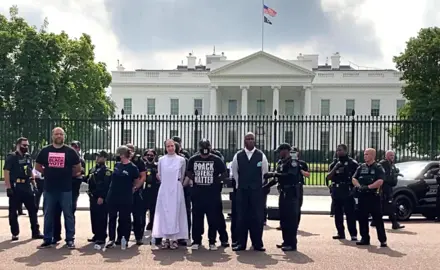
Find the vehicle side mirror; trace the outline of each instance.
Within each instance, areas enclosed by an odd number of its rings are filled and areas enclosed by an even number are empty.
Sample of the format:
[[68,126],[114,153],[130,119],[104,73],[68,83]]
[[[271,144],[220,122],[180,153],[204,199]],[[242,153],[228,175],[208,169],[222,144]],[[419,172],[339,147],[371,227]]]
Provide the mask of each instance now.
[[431,171],[428,171],[428,172],[424,174],[424,179],[433,179],[434,177],[434,176]]

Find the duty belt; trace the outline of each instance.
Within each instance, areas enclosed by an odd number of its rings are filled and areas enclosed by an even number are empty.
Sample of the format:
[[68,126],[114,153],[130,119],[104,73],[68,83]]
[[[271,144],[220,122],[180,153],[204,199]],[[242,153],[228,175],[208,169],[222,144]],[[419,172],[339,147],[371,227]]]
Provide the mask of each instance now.
[[332,182],[332,186],[334,187],[338,187],[347,186],[351,183],[343,183],[345,182],[340,183]]
[[295,188],[297,185],[281,185],[280,188],[281,191],[283,191],[287,189]]
[[16,182],[17,183],[24,184],[28,181],[25,179],[16,179],[15,183]]

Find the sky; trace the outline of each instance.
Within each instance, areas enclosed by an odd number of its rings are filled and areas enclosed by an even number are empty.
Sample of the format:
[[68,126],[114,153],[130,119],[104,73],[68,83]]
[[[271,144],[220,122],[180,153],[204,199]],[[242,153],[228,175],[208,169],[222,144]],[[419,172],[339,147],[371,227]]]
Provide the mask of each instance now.
[[[119,60],[127,70],[142,69],[173,69],[184,60],[186,64],[186,57],[190,51],[204,62],[206,54],[212,54],[214,45],[217,53],[224,52],[229,60],[235,60],[261,50],[262,30],[262,1],[255,0],[81,0],[1,0],[0,12],[6,15],[10,6],[17,5],[21,16],[27,19],[29,23],[38,27],[42,25],[44,17],[49,19],[49,31],[55,32],[66,31],[71,37],[77,37],[84,33],[90,34],[96,47],[96,60],[105,62],[110,70],[115,70]],[[340,52],[342,64],[352,63],[360,67],[381,68],[394,68],[392,57],[399,54],[404,50],[406,41],[411,37],[416,36],[420,28],[440,25],[440,1],[434,0],[265,0],[266,5],[276,10],[278,14],[274,18],[267,16],[273,24],[264,26],[264,51],[284,59],[295,60],[299,53],[320,55],[319,61],[323,64],[334,52]]]

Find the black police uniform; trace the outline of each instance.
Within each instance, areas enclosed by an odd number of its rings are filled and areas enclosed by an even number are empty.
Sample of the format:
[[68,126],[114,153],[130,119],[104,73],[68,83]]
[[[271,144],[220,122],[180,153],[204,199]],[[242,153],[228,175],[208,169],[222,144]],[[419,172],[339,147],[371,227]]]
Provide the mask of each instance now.
[[275,176],[277,180],[274,180],[265,185],[266,193],[269,192],[270,187],[278,183],[280,192],[279,199],[279,207],[280,219],[283,241],[282,245],[278,245],[278,247],[285,251],[294,251],[297,247],[297,237],[299,210],[300,206],[298,190],[298,186],[300,183],[301,177],[301,169],[299,161],[290,157],[280,160],[277,165],[276,173],[268,173],[267,177]]
[[[298,221],[298,227],[301,220],[301,209],[303,204],[304,194],[305,177],[304,177],[301,172],[300,177],[300,181],[298,185],[299,201]],[[300,170],[302,170],[308,172],[309,170],[308,165],[305,161],[301,160],[297,160],[300,166]]]
[[[94,236],[88,241],[92,242],[96,242],[98,244],[104,244],[107,237],[108,211],[106,201],[107,194],[110,186],[112,172],[105,164],[101,165],[97,164],[94,168],[90,169],[87,179],[88,179],[88,193],[90,200],[90,212],[92,232]],[[98,204],[98,199],[103,199],[103,204]]]
[[18,236],[20,232],[18,221],[18,209],[24,204],[28,212],[31,226],[32,238],[37,239],[41,239],[42,237],[39,228],[37,216],[37,210],[36,208],[34,194],[30,179],[32,176],[32,161],[29,154],[22,154],[17,151],[9,154],[7,157],[3,169],[10,172],[11,189],[7,189],[7,195],[9,199],[9,215],[8,213],[10,227],[13,240],[18,240]]
[[361,187],[357,188],[358,206],[358,211],[359,228],[361,239],[357,244],[360,245],[370,245],[369,225],[368,222],[369,215],[371,215],[376,226],[378,238],[381,243],[381,246],[386,246],[387,237],[384,227],[382,207],[381,204],[381,197],[378,189],[369,189],[368,186],[380,179],[385,179],[385,173],[383,167],[375,162],[370,165],[364,163],[360,165],[353,176],[353,178],[357,179]]
[[346,216],[348,230],[353,241],[357,240],[356,216],[355,211],[355,200],[353,196],[353,190],[352,177],[359,165],[355,160],[347,156],[337,158],[339,160],[334,160],[330,165],[330,174],[332,174],[331,179],[332,183],[330,187],[331,191],[332,203],[334,210],[334,218],[337,231],[337,235],[332,238],[334,239],[345,239],[344,212]]
[[155,211],[160,183],[160,182],[157,178],[157,163],[153,162],[146,162],[145,165],[146,171],[147,177],[146,175],[146,180],[145,187],[143,191],[143,197],[145,201],[146,211],[149,211],[149,221],[146,227],[146,230],[152,230],[154,221]]
[[[385,177],[384,182],[381,188],[382,203],[383,213],[389,216],[389,218],[392,223],[392,229],[400,229],[405,227],[400,225],[397,220],[397,208],[395,203],[393,199],[393,189],[397,184],[398,180],[397,178],[399,173],[399,169],[395,167],[396,166],[388,161],[389,160],[383,159],[379,163],[385,171]],[[374,226],[374,223],[372,221],[371,226]]]
[[[135,237],[137,244],[141,244],[143,238],[146,225],[146,211],[145,204],[143,196],[143,191],[144,190],[140,189],[133,193],[133,204],[132,208],[133,224],[133,229]],[[140,155],[136,154],[131,160],[134,165],[138,168],[140,175],[142,172],[146,172],[145,164],[143,160]]]

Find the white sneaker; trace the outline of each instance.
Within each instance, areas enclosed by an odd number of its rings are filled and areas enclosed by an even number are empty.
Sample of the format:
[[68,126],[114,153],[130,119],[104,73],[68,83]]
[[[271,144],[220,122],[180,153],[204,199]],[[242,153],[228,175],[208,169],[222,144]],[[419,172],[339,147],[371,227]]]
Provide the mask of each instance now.
[[200,247],[200,245],[196,244],[192,244],[191,247],[192,250],[198,250]]
[[218,250],[217,246],[214,244],[213,245],[209,245],[209,250],[214,251]]
[[151,250],[159,250],[160,249],[157,245],[153,244],[151,246]]

